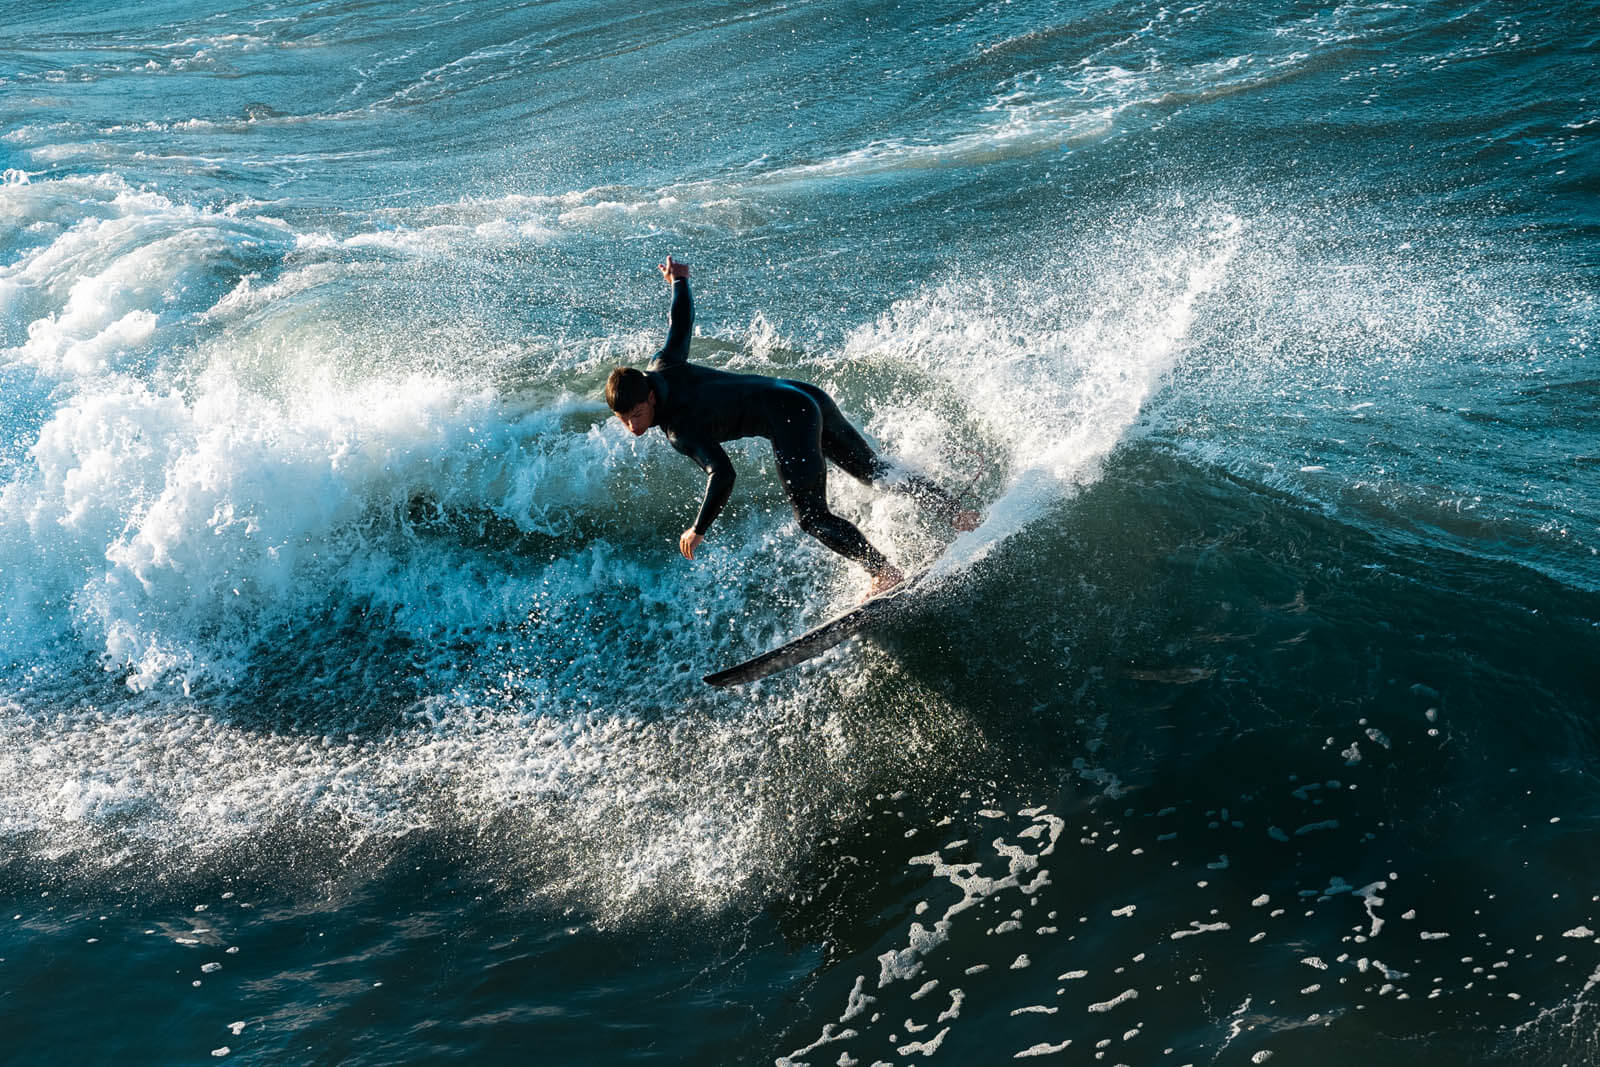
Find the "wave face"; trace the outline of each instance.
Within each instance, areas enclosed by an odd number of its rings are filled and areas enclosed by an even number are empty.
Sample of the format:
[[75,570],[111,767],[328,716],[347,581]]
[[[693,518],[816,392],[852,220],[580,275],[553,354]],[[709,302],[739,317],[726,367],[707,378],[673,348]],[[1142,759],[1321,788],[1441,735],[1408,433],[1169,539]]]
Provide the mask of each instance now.
[[[942,1061],[1569,1063],[1596,1058],[1600,912],[1594,895],[1600,554],[1597,375],[1595,20],[1583,6],[731,5],[297,3],[238,9],[179,0],[154,7],[48,6],[6,19],[0,90],[0,762],[0,991],[16,1010],[6,1041],[23,1063],[63,1054],[165,1064],[213,1056],[385,1063],[517,1059],[813,1064]],[[817,382],[900,463],[982,502],[984,525],[957,539],[905,497],[830,478],[831,501],[902,565],[937,564],[935,599],[914,617],[752,688],[712,692],[698,680],[853,603],[866,580],[798,530],[760,440],[735,444],[736,495],[693,565],[675,553],[703,479],[656,435],[630,438],[598,395],[611,366],[643,363],[663,339],[667,295],[652,267],[669,253],[694,265],[697,361]]]

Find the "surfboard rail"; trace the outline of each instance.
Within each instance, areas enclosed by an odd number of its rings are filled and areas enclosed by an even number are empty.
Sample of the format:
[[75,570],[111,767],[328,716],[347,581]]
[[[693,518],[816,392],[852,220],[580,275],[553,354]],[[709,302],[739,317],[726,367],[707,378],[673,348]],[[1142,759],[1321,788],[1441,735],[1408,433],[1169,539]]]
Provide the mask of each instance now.
[[729,687],[759,680],[815,657],[874,625],[898,613],[930,571],[924,569],[883,593],[869,599],[805,632],[785,643],[731,667],[703,676],[704,683],[717,687]]

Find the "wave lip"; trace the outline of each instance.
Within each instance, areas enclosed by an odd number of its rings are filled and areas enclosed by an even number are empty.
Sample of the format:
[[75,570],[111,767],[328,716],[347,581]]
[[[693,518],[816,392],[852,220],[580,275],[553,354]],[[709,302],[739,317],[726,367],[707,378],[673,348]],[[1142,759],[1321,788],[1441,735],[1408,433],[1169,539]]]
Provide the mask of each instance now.
[[[1101,463],[1135,426],[1144,407],[1185,350],[1200,302],[1222,285],[1239,247],[1244,222],[1224,209],[1178,213],[1190,223],[1177,234],[1163,233],[1159,224],[1142,224],[1110,245],[1138,250],[1100,263],[1086,263],[1077,277],[998,283],[985,279],[953,279],[899,305],[849,339],[846,358],[909,364],[960,398],[961,411],[1005,468],[1003,487],[980,530],[961,538],[940,565],[941,572],[964,568],[1037,519],[1055,501],[1098,479]],[[935,464],[938,429],[901,409],[880,410],[872,428],[914,462]]]

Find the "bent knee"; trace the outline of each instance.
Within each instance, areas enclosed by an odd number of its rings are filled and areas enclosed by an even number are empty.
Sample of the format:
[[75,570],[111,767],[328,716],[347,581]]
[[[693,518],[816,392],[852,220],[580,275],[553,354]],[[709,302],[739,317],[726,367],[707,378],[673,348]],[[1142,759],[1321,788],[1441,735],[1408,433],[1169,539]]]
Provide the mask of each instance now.
[[796,519],[801,529],[811,536],[825,539],[841,520],[830,512],[825,510],[805,509],[796,509]]

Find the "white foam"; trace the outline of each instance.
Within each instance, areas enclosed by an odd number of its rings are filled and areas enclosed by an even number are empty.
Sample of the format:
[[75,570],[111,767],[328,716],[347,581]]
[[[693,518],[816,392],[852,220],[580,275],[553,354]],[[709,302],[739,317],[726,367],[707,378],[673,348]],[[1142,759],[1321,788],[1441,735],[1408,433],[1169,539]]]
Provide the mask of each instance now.
[[[586,439],[544,435],[561,408],[509,420],[492,395],[421,375],[347,388],[313,383],[292,410],[243,389],[226,372],[207,375],[191,397],[119,379],[64,406],[45,424],[30,454],[34,466],[3,489],[5,545],[11,573],[30,577],[8,589],[12,612],[46,613],[69,601],[79,635],[98,641],[109,665],[131,667],[130,684],[148,687],[172,671],[230,675],[229,659],[250,652],[250,633],[324,603],[331,583],[379,604],[411,605],[415,625],[429,629],[481,623],[508,608],[483,602],[489,591],[463,584],[448,592],[425,572],[453,561],[436,558],[415,569],[406,565],[404,514],[410,500],[423,493],[439,506],[485,505],[528,531],[557,532],[594,488],[595,445]],[[31,639],[31,630],[7,633],[7,645]]]
[[1138,990],[1131,988],[1106,1001],[1089,1004],[1087,1011],[1093,1013],[1106,1013],[1121,1005],[1138,997]]
[[246,219],[178,204],[152,192],[135,192],[113,177],[7,185],[0,199],[0,227],[26,230],[51,237],[0,270],[0,310],[28,324],[26,340],[5,350],[5,356],[55,378],[106,374],[124,369],[152,339],[159,323],[203,314],[232,283],[231,275],[243,262],[282,254],[293,242],[287,228],[272,219]]
[[1191,921],[1189,929],[1174,931],[1170,936],[1172,940],[1178,940],[1187,937],[1205,933],[1224,931],[1231,929],[1231,925],[1225,922],[1209,923],[1202,923],[1198,921]]
[[1057,1044],[1051,1044],[1047,1042],[1042,1042],[1014,1054],[1013,1058],[1017,1059],[1051,1055],[1065,1050],[1072,1042],[1070,1038]]
[[[1039,851],[1033,852],[998,837],[991,842],[995,855],[1004,861],[1007,873],[996,877],[982,874],[982,861],[947,865],[937,853],[912,857],[911,865],[929,867],[931,876],[947,880],[962,892],[962,899],[950,905],[930,929],[917,920],[910,923],[904,948],[894,948],[880,955],[877,988],[882,991],[897,983],[918,977],[936,950],[947,944],[962,914],[995,901],[998,895],[1011,890],[1024,898],[1032,898],[1039,888],[1048,883],[1048,872],[1039,867],[1039,858],[1052,850],[1065,823],[1038,806],[1031,822],[1023,831],[1042,825],[1045,834],[1021,832],[1018,839],[1039,844]],[[860,1015],[874,998],[865,995],[867,976],[858,976],[841,1023]],[[951,1004],[932,1023],[916,1027],[907,1022],[908,1031],[958,1020],[966,994],[961,988],[950,989]],[[937,980],[925,980],[908,999],[918,1002],[938,984]],[[1029,969],[1033,960],[1025,953],[1016,956],[1008,969],[1013,972]],[[972,977],[991,970],[986,963],[964,968],[965,976]],[[984,809],[987,818],[1008,818],[1003,811]],[[1051,1014],[1057,1009],[1042,1007],[1031,1009]],[[942,1042],[947,1026],[935,1039]],[[1022,914],[1020,907],[1012,915]]]

